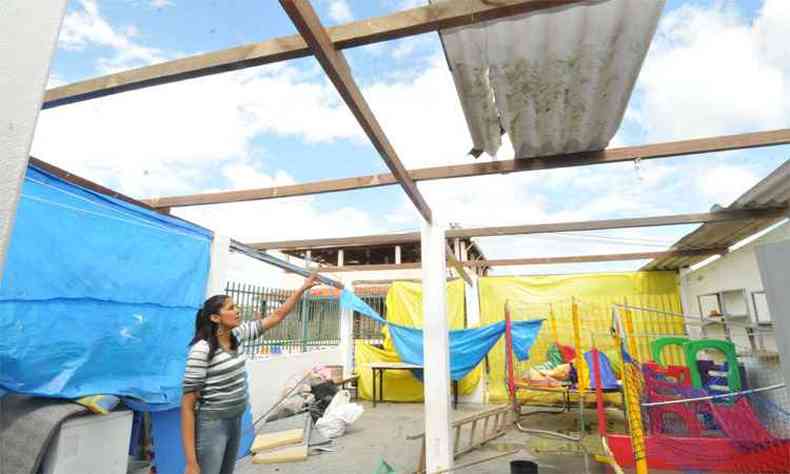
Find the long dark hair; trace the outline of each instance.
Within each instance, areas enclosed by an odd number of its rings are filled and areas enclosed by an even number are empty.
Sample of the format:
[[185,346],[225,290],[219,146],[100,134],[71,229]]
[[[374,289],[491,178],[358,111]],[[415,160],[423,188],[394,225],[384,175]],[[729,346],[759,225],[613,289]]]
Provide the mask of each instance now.
[[[223,294],[212,296],[205,301],[202,308],[197,311],[195,325],[195,335],[190,344],[190,346],[202,340],[206,340],[209,346],[208,361],[212,360],[219,344],[217,336],[218,323],[213,322],[210,317],[212,315],[218,315],[229,296]],[[238,341],[232,333],[230,338],[232,351],[238,349]]]

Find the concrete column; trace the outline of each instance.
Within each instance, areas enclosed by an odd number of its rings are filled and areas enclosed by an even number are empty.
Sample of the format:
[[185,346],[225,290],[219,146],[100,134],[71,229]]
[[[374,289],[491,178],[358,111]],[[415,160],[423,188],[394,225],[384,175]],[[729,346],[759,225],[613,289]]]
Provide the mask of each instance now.
[[451,443],[451,416],[449,360],[449,327],[446,304],[446,244],[444,227],[437,224],[422,223],[421,249],[424,321],[423,325],[424,365],[425,435],[427,472],[432,473],[451,468],[453,464],[453,447]]
[[776,343],[780,356],[781,370],[785,383],[790,383],[790,290],[790,271],[790,239],[778,242],[765,244],[756,247],[756,254],[764,290],[772,319]]
[[401,256],[401,247],[402,246],[399,245],[395,246],[395,264],[401,264],[402,259]]
[[[340,346],[344,377],[348,377],[352,374],[354,366],[354,353],[353,322],[353,310],[342,308],[340,310]],[[343,284],[349,291],[353,290],[351,279],[347,277],[342,279]]]
[[42,103],[49,72],[50,63],[53,56],[60,27],[65,11],[67,0],[3,0],[0,4],[0,279],[11,235],[19,197],[28,161],[38,115]]
[[338,252],[337,261],[337,265],[338,267],[342,267],[344,264],[344,249],[339,249]]
[[[479,298],[479,279],[477,274],[471,275],[473,286],[465,286],[465,303],[468,327],[480,326],[481,320]],[[466,403],[483,404],[487,403],[487,378],[485,373],[483,373],[479,383],[474,392],[468,395],[462,396],[461,400]],[[484,371],[484,366],[482,363],[481,365]]]
[[219,234],[215,234],[211,245],[210,266],[206,290],[207,298],[219,294],[224,294],[227,286],[227,277],[230,264],[230,238]]

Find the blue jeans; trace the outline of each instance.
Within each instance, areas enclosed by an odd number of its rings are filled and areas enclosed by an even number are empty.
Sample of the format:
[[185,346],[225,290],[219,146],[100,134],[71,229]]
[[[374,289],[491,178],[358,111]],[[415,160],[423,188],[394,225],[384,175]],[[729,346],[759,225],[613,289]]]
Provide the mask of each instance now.
[[239,448],[241,435],[241,416],[222,418],[208,417],[198,412],[196,419],[196,452],[198,463],[202,474],[232,474],[234,469]]

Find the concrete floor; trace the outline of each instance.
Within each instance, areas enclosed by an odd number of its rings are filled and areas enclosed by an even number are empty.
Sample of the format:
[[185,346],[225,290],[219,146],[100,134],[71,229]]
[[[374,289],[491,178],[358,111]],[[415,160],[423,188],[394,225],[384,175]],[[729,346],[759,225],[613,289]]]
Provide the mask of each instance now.
[[[373,474],[383,459],[400,473],[414,472],[417,465],[420,448],[418,441],[407,441],[406,436],[424,432],[423,404],[398,404],[394,403],[378,404],[375,409],[363,401],[365,412],[343,437],[336,440],[333,447],[337,452],[311,455],[306,461],[276,465],[253,465],[248,457],[237,465],[236,474],[281,473],[295,474],[310,473],[348,473]],[[518,454],[475,465],[456,472],[492,473],[510,473],[510,460],[521,459],[533,460],[539,464],[541,473],[557,473],[592,474],[612,472],[609,468],[601,465],[584,455],[578,444],[542,439],[513,430],[504,436],[490,443],[487,447],[460,457],[455,464],[465,464],[519,448]],[[534,415],[530,420],[530,426],[559,431],[576,431],[578,427],[577,413],[557,415]],[[481,407],[460,407],[454,412],[457,418],[479,411]],[[597,451],[600,444],[596,436],[590,436],[585,441],[588,451]],[[595,432],[594,410],[587,410],[588,432]],[[622,424],[615,420],[613,424]]]

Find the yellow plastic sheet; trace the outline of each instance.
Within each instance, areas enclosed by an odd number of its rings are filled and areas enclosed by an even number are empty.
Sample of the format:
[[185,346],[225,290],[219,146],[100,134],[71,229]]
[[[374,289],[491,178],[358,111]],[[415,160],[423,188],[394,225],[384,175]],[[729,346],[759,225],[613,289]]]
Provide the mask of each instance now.
[[[509,301],[513,320],[524,320],[544,318],[548,320],[531,350],[529,361],[517,363],[518,377],[528,368],[546,361],[546,351],[553,342],[575,346],[572,318],[573,303],[578,305],[581,350],[587,352],[594,345],[612,359],[612,365],[619,368],[622,364],[616,358],[618,353],[614,338],[610,334],[613,304],[627,304],[662,311],[681,313],[681,308],[676,274],[672,272],[631,272],[624,273],[561,275],[513,277],[484,277],[480,281],[481,324],[489,324],[503,320],[505,303]],[[650,359],[649,344],[658,335],[677,335],[686,333],[682,318],[646,311],[633,311],[633,320],[637,360]],[[505,385],[504,342],[500,341],[489,354],[490,370],[488,388],[490,401],[503,401],[507,399]],[[556,395],[527,391],[526,398],[531,402],[551,402],[557,400]],[[679,354],[669,354],[669,363],[679,363]]]
[[[420,283],[408,282],[394,282],[389,289],[386,301],[388,322],[413,327],[423,327],[422,295],[422,287]],[[382,331],[384,335],[384,350],[362,342],[355,344],[355,365],[359,374],[358,387],[359,398],[372,400],[372,374],[367,365],[373,362],[399,362],[400,360],[394,348],[386,326]],[[423,400],[423,385],[408,371],[399,371],[389,370],[384,372],[384,388],[386,401],[414,402]],[[455,280],[447,283],[447,309],[450,330],[464,329],[465,311],[465,289],[463,280]],[[479,382],[482,371],[481,365],[459,382],[459,393],[464,394],[472,393]]]

